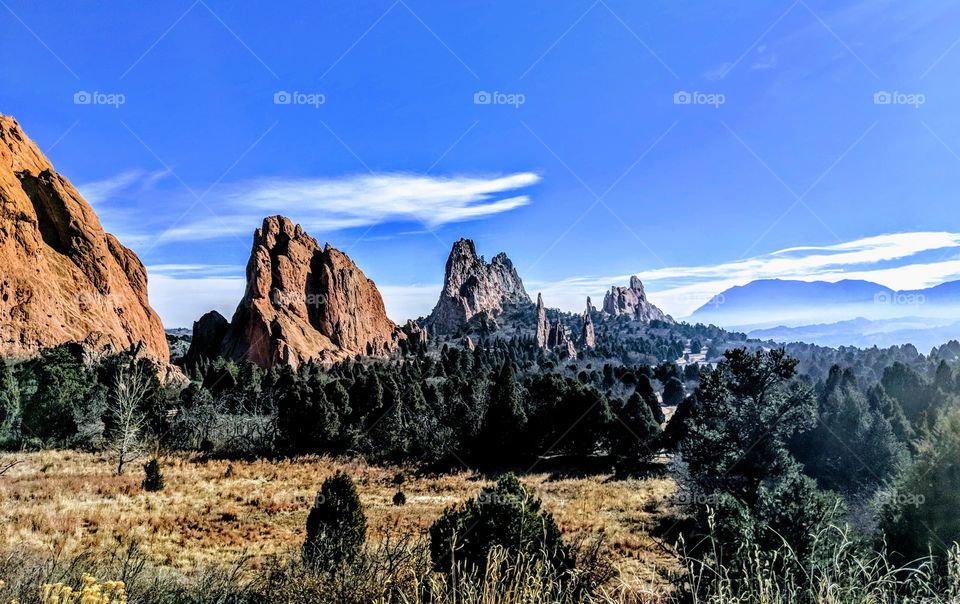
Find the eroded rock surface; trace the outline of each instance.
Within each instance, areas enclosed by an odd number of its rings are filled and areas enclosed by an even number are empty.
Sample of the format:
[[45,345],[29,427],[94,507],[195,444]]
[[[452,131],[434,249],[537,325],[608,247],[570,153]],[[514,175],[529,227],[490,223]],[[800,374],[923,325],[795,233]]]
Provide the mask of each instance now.
[[139,348],[157,361],[167,362],[169,351],[160,318],[149,305],[146,270],[137,255],[104,230],[94,210],[67,179],[58,173],[32,140],[28,138],[14,118],[0,115],[0,356],[28,357],[40,349],[74,341],[117,350]]
[[530,299],[515,268],[505,253],[497,254],[489,264],[482,257],[477,255],[473,240],[461,239],[454,244],[446,264],[443,290],[437,303],[428,320],[430,331],[435,334],[453,334],[476,315],[486,312],[492,317],[499,315],[507,305],[531,304]]

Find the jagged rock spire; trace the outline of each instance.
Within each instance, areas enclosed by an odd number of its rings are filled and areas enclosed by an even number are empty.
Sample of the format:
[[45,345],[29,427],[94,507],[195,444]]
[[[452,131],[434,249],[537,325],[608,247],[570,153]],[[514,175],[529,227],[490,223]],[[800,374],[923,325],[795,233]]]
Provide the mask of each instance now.
[[483,257],[477,255],[473,240],[461,239],[453,245],[446,264],[444,284],[440,297],[427,322],[432,334],[447,334],[454,333],[476,315],[486,313],[492,317],[499,315],[508,304],[531,304],[530,299],[515,268],[509,258],[503,253],[497,254],[488,264]]
[[537,319],[536,338],[537,346],[542,349],[547,349],[550,327],[546,314],[544,303],[542,298],[542,294],[538,293],[537,302]]
[[237,308],[223,342],[221,354],[231,358],[249,360],[265,367],[281,364],[297,365],[308,360],[333,361],[355,355],[382,355],[393,348],[399,331],[387,316],[382,298],[374,282],[366,277],[350,258],[328,244],[323,248],[299,226],[284,216],[272,216],[264,219],[262,227],[255,232],[251,256],[247,266],[247,286],[245,294]]
[[586,302],[586,307],[582,319],[582,329],[580,345],[582,349],[593,349],[596,345],[596,336],[591,314],[592,310],[592,306],[590,297],[587,297]]

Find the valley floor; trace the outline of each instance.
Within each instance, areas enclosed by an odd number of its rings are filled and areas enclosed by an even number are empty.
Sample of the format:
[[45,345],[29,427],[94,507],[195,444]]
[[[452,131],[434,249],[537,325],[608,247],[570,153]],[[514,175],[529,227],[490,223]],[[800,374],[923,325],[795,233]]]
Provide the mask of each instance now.
[[[138,463],[118,477],[112,462],[103,456],[72,451],[48,451],[0,457],[0,468],[17,458],[21,461],[0,478],[0,550],[27,547],[53,554],[74,555],[80,552],[113,550],[135,540],[155,564],[189,573],[206,565],[234,563],[246,556],[254,567],[271,555],[295,551],[303,541],[306,516],[322,480],[341,469],[355,480],[368,518],[368,540],[375,542],[393,534],[423,535],[445,508],[475,496],[488,478],[467,472],[419,477],[403,468],[372,466],[361,461],[315,457],[288,461],[199,461],[187,456],[165,456],[161,461],[166,486],[161,492],[149,493],[140,488],[143,472]],[[619,575],[615,581],[632,594],[657,591],[662,582],[657,570],[672,567],[673,557],[650,533],[671,514],[670,498],[675,486],[670,478],[614,479],[609,475],[570,477],[531,472],[520,479],[544,501],[544,507],[554,514],[567,539],[604,537]],[[404,472],[406,505],[396,507],[392,502],[396,489],[393,480],[398,472]]]

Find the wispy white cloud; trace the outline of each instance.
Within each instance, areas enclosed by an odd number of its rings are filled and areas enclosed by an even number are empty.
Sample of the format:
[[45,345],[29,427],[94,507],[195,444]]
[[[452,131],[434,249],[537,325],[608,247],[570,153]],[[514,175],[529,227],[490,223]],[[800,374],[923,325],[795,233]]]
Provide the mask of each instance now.
[[529,195],[509,194],[538,183],[541,177],[536,173],[525,172],[507,175],[486,177],[468,176],[439,177],[400,173],[364,175],[335,178],[286,179],[264,179],[239,183],[224,188],[222,193],[213,195],[206,203],[216,215],[182,223],[164,234],[167,241],[204,240],[233,236],[247,236],[261,221],[263,216],[278,213],[289,215],[313,234],[388,223],[421,223],[431,228],[446,224],[478,219],[510,211],[531,203]]
[[[730,262],[692,266],[678,266],[635,272],[643,280],[651,301],[676,317],[685,317],[724,290],[759,279],[777,278],[810,281],[819,280],[833,282],[845,279],[869,280],[894,289],[921,289],[960,277],[960,233],[940,232],[913,232],[882,235],[826,246],[796,246],[764,255]],[[216,308],[229,317],[244,288],[243,267],[229,265],[160,264],[149,267],[151,302],[168,326],[187,325],[211,308]],[[542,292],[547,306],[580,312],[588,295],[598,307],[606,291],[613,285],[627,285],[630,274],[606,276],[577,276],[555,281],[525,280],[530,293]],[[437,300],[441,284],[379,285],[390,317],[397,323],[428,314]]]
[[[845,279],[860,279],[873,281],[894,289],[917,289],[931,286],[960,277],[960,233],[938,232],[913,232],[874,236],[827,246],[807,246],[787,248],[765,255],[729,262],[709,265],[668,267],[635,273],[645,284],[651,300],[676,317],[686,316],[724,290],[756,280],[777,278],[810,281],[818,280],[834,282]],[[543,291],[546,304],[570,310],[581,310],[585,296],[593,296],[595,303],[611,285],[626,284],[629,274],[603,277],[575,277],[557,282],[529,284],[532,291]],[[941,250],[940,259],[925,261],[918,255]]]
[[88,202],[96,206],[111,200],[138,194],[150,189],[160,181],[172,174],[168,170],[150,171],[136,169],[127,171],[99,180],[79,184],[75,186]]

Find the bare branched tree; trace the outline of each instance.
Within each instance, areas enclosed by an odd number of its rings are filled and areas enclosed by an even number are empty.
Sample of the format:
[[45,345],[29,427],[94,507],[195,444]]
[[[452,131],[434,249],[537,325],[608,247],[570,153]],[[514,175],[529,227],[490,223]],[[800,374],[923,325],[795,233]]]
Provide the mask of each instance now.
[[14,467],[22,462],[24,460],[16,459],[12,459],[14,460],[4,462],[0,462],[0,476],[2,476]]
[[150,380],[139,363],[134,363],[129,367],[121,369],[115,380],[112,395],[108,409],[111,420],[109,439],[109,448],[117,462],[117,475],[122,474],[125,465],[142,457],[144,453],[142,433],[146,419],[141,405],[149,393]]

